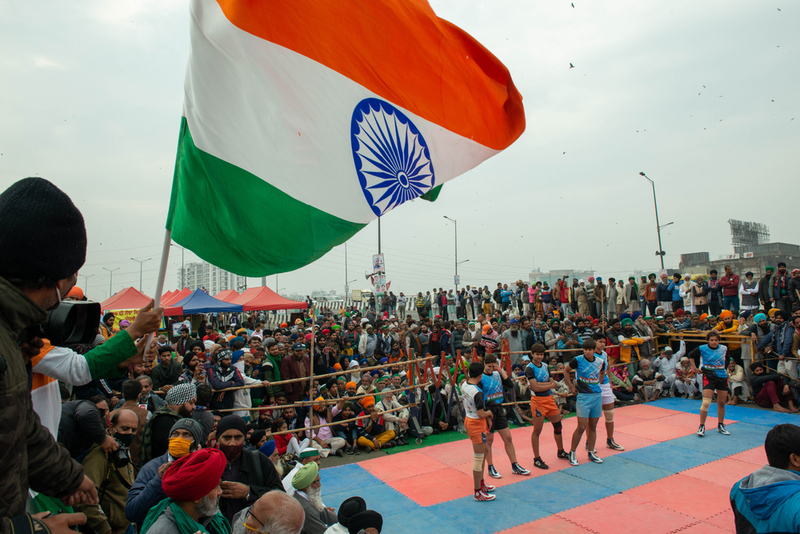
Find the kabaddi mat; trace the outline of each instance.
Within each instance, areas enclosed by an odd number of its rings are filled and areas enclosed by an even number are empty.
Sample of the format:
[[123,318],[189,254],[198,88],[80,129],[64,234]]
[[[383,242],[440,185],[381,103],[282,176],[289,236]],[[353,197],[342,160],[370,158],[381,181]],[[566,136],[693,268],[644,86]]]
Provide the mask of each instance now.
[[[496,435],[493,447],[494,463],[503,478],[485,480],[497,488],[495,502],[475,502],[472,495],[472,446],[467,438],[390,455],[374,452],[358,463],[320,470],[324,504],[337,508],[344,499],[356,495],[365,498],[368,507],[384,515],[384,534],[435,532],[442,534],[503,533],[617,534],[621,531],[666,534],[682,531],[692,534],[732,532],[735,528],[729,502],[730,487],[737,481],[766,464],[763,442],[770,427],[780,423],[800,424],[800,416],[728,405],[725,418],[730,437],[716,432],[716,403],[709,411],[705,438],[696,436],[700,401],[673,398],[615,409],[615,440],[627,450],[618,452],[605,448],[606,433],[602,417],[598,426],[597,454],[604,459],[604,464],[589,463],[583,442],[578,449],[579,467],[557,458],[552,426],[547,422],[540,437],[541,455],[549,470],[535,469],[530,442],[531,427],[514,428],[511,432],[519,463],[532,471],[530,476],[514,476],[500,436]],[[563,420],[563,436],[567,450],[577,422],[575,417]]]

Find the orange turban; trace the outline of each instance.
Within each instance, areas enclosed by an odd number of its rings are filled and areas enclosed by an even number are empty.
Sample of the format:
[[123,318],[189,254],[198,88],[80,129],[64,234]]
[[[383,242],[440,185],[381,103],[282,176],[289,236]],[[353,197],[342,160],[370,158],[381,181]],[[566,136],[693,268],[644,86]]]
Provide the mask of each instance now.
[[341,364],[337,363],[332,367],[337,371],[341,371],[342,367]]
[[354,381],[350,381],[345,384],[345,387],[346,389],[351,387],[351,386],[355,388],[357,387],[357,385]]
[[161,486],[166,496],[176,501],[196,501],[208,495],[219,483],[227,463],[224,453],[220,449],[205,448],[196,451],[176,460],[167,470],[161,482]]
[[708,314],[707,313],[703,313],[700,317],[701,320],[704,320],[708,318]]
[[76,298],[81,301],[84,297],[84,293],[81,288],[77,286],[73,286],[73,287],[67,294],[64,298],[66,299],[71,298]]
[[719,316],[721,318],[719,319],[724,319],[733,317],[733,313],[729,310],[726,309],[721,312]]
[[375,399],[371,396],[367,396],[361,400],[361,404],[363,408],[370,406],[375,404]]

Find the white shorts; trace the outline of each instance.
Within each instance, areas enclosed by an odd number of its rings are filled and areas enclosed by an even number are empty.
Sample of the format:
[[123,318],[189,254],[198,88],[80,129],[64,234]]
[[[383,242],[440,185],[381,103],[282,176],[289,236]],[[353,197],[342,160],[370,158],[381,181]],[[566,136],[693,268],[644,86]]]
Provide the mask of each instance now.
[[612,390],[610,383],[608,384],[601,384],[602,400],[602,405],[613,404],[615,401],[615,397]]

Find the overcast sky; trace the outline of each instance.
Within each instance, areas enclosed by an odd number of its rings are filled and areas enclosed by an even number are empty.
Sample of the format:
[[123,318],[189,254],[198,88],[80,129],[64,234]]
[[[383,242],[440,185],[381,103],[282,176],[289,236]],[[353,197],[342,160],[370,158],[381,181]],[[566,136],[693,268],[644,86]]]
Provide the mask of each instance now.
[[[800,184],[800,64],[800,4],[795,1],[574,1],[492,0],[432,1],[436,13],[468,31],[507,65],[524,99],[528,129],[512,147],[445,186],[437,202],[410,202],[382,218],[382,242],[391,289],[408,293],[453,284],[453,225],[442,216],[458,219],[460,266],[462,285],[526,279],[531,269],[593,269],[599,274],[615,277],[658,266],[652,191],[640,170],[656,181],[661,223],[675,222],[662,233],[667,266],[676,267],[681,253],[707,251],[714,257],[732,252],[728,218],[762,222],[770,227],[773,241],[800,242],[794,223]],[[0,154],[0,191],[25,175],[47,177],[70,195],[86,217],[89,245],[86,266],[90,299],[107,299],[110,279],[103,267],[115,270],[113,291],[138,283],[139,265],[129,258],[145,259],[143,291],[154,295],[182,106],[184,72],[189,49],[187,2],[164,0],[56,2],[0,2]],[[340,245],[314,264],[278,277],[284,292],[308,293],[318,289],[344,289],[344,248]],[[350,286],[367,287],[363,277],[377,248],[376,222],[348,241]],[[172,249],[165,291],[176,287],[181,251]],[[197,259],[187,250],[186,262]],[[275,275],[267,283],[275,290]]]

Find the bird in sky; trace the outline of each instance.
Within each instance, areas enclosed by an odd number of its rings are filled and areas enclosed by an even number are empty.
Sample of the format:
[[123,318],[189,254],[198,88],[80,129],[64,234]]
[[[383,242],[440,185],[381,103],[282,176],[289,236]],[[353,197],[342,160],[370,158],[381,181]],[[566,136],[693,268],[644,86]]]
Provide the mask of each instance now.
[[574,3],[571,3],[572,8],[575,8]]
[[570,62],[570,67],[569,67],[570,69],[575,68],[573,64],[571,63]]

